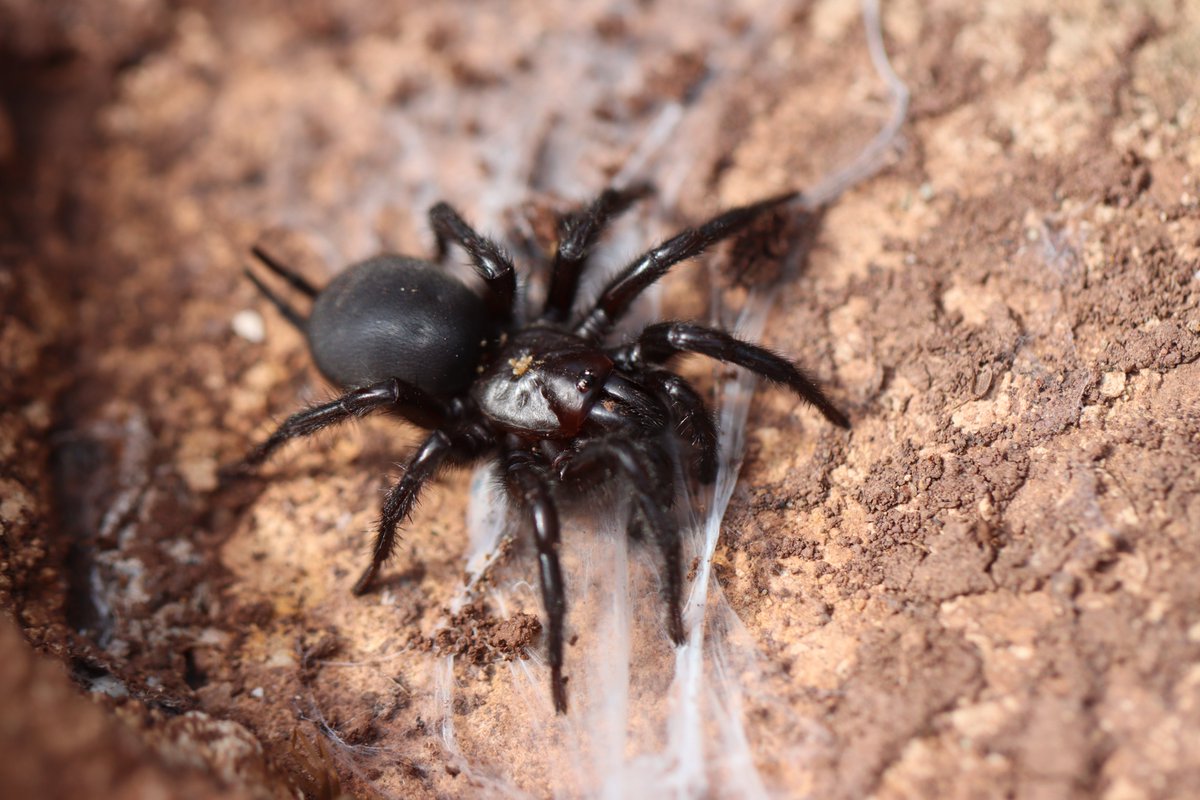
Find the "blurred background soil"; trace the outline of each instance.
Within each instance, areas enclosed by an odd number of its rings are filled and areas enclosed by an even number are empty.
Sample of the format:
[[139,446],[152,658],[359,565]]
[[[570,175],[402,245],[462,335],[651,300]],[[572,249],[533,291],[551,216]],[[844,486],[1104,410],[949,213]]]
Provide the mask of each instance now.
[[[385,581],[383,599],[350,597],[379,495],[416,432],[382,420],[286,452],[259,481],[214,494],[217,470],[301,403],[325,396],[299,337],[259,302],[241,273],[250,244],[263,243],[321,284],[342,265],[384,249],[429,252],[423,209],[444,195],[489,230],[545,230],[546,214],[585,200],[623,167],[664,103],[689,104],[710,71],[723,70],[709,125],[690,130],[645,177],[679,184],[648,210],[658,234],[727,206],[819,179],[879,126],[887,99],[863,57],[857,7],[842,2],[743,3],[695,22],[669,3],[419,4],[0,0],[0,752],[0,784],[24,796],[398,796],[469,796],[479,791],[448,765],[421,707],[441,611],[462,577],[468,475],[453,475],[428,494]],[[751,410],[749,451],[715,563],[728,597],[777,674],[773,694],[822,733],[781,793],[825,797],[1186,797],[1200,784],[1200,6],[1186,2],[904,2],[884,3],[885,41],[914,98],[896,159],[829,209],[805,273],[784,288],[764,339],[809,366],[853,419],[852,432],[833,431],[783,393],[760,391]],[[666,316],[704,315],[703,271],[686,267],[664,284]],[[490,621],[484,652],[536,645],[536,625]],[[485,656],[469,675],[485,689],[461,715],[487,714],[486,693],[506,690]],[[849,103],[878,112],[852,131],[816,111]],[[396,655],[370,677],[344,667],[383,651]]]

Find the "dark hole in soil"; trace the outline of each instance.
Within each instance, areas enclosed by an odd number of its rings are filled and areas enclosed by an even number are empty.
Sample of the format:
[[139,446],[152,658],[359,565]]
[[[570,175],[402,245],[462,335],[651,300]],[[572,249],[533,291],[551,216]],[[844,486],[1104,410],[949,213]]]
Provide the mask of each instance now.
[[59,513],[59,528],[69,542],[64,573],[68,583],[66,609],[67,622],[76,631],[102,646],[112,627],[113,621],[98,604],[92,590],[96,545],[97,521],[92,513],[97,477],[102,471],[107,459],[106,449],[102,443],[71,432],[53,438],[59,443],[51,452],[50,469],[53,480],[54,507]]
[[184,652],[185,666],[184,680],[191,689],[196,690],[201,688],[208,683],[208,676],[196,663],[194,651],[188,650]]

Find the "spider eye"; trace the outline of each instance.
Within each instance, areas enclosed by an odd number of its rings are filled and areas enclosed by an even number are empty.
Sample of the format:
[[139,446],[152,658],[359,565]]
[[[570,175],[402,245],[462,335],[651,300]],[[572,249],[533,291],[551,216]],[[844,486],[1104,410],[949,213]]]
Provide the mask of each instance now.
[[586,370],[578,380],[576,384],[577,388],[581,393],[585,393],[591,390],[595,383],[596,375],[590,370]]

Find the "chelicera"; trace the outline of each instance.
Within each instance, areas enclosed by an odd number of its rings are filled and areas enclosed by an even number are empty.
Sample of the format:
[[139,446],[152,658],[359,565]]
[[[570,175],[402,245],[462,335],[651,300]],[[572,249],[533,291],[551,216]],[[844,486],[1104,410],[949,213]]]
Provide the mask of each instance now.
[[[518,303],[515,266],[499,245],[475,232],[451,206],[441,202],[428,212],[437,243],[436,261],[387,254],[350,266],[322,291],[260,249],[253,252],[267,268],[314,302],[306,318],[248,269],[246,273],[266,298],[307,337],[313,359],[324,376],[345,391],[338,399],[293,414],[245,457],[240,469],[253,469],[288,441],[372,412],[385,411],[430,431],[384,499],[370,563],[354,586],[356,595],[367,591],[396,546],[398,526],[407,519],[422,488],[443,469],[491,459],[514,507],[525,516],[535,544],[545,613],[552,696],[557,712],[567,710],[563,657],[566,592],[558,556],[560,503],[588,492],[590,486],[621,482],[631,499],[629,531],[654,547],[662,558],[668,635],[678,645],[684,638],[681,605],[683,578],[681,535],[671,508],[679,489],[676,465],[699,482],[712,483],[718,468],[718,438],[714,421],[695,388],[668,368],[675,356],[696,353],[749,369],[811,403],[833,424],[848,428],[848,419],[832,405],[815,382],[788,359],[718,329],[683,321],[654,323],[626,341],[610,342],[612,329],[640,294],[676,265],[799,198],[796,191],[732,209],[677,234],[633,260],[610,280],[593,302],[577,305],[575,295],[590,252],[607,223],[651,191],[646,184],[604,191],[591,204],[561,219],[544,306],[527,319]],[[464,248],[484,286],[480,293],[439,267],[451,244]]]

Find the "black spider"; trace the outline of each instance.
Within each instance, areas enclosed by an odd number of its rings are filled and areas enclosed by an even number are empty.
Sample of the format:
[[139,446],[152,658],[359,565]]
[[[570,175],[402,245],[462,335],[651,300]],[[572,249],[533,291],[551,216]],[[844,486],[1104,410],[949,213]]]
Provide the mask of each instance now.
[[670,509],[677,491],[675,466],[681,432],[697,450],[691,469],[697,479],[709,484],[716,475],[718,448],[715,424],[696,390],[666,367],[676,354],[697,353],[741,366],[797,393],[837,426],[848,427],[848,421],[801,370],[781,356],[722,331],[689,322],[666,322],[648,326],[632,341],[608,345],[609,330],[628,310],[633,300],[674,266],[799,197],[793,192],[729,210],[694,228],[686,229],[635,259],[611,280],[593,303],[576,312],[574,296],[590,250],[608,222],[650,191],[646,185],[604,191],[592,204],[562,220],[544,309],[528,324],[517,316],[514,265],[497,244],[477,234],[448,204],[440,203],[428,212],[441,261],[451,242],[464,248],[485,286],[481,296],[431,261],[386,254],[352,266],[321,291],[256,247],[253,254],[292,287],[315,300],[306,319],[247,270],[256,287],[306,336],[319,371],[347,392],[333,401],[294,414],[243,459],[241,469],[254,468],[286,441],[376,410],[386,410],[431,431],[384,500],[371,562],[353,588],[356,595],[365,592],[395,547],[398,525],[410,514],[420,490],[443,467],[494,458],[510,498],[528,517],[536,541],[542,595],[548,617],[548,657],[555,708],[562,714],[567,706],[563,670],[563,632],[566,601],[558,555],[559,527],[556,501],[582,494],[586,484],[605,484],[614,474],[623,476],[633,499],[630,531],[647,536],[664,559],[668,633],[676,644],[683,642],[681,539]]

